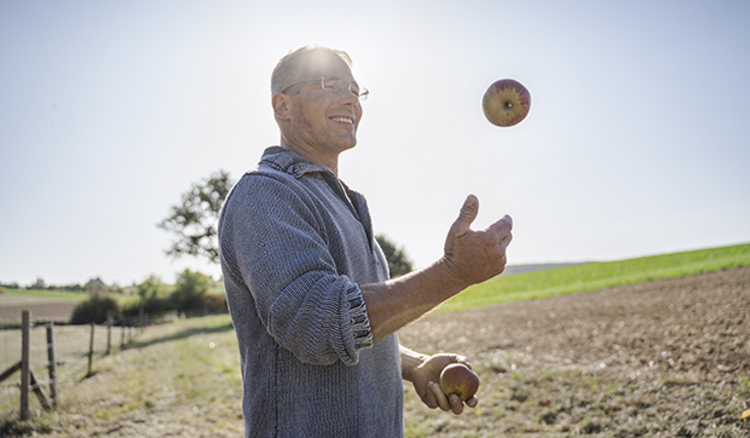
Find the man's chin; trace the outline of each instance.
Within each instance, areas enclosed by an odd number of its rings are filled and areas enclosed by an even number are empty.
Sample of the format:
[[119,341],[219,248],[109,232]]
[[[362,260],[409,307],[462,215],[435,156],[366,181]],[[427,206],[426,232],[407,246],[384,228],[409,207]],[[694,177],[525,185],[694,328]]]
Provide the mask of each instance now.
[[357,144],[357,138],[353,137],[341,143],[342,148],[342,152],[344,150],[348,150],[354,148]]

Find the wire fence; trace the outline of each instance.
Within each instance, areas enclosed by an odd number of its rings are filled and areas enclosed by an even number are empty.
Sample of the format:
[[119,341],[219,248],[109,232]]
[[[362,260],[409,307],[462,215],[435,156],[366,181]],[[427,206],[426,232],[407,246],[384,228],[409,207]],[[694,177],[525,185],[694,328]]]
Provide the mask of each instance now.
[[[76,383],[92,374],[95,361],[117,350],[126,348],[147,324],[177,316],[174,314],[163,314],[156,318],[143,315],[111,321],[103,325],[56,326],[52,323],[32,325],[30,311],[24,310],[22,316],[23,323],[21,329],[0,330],[0,412],[9,412],[15,408],[20,409],[20,419],[28,418],[31,410],[38,411],[55,409],[59,397],[74,387]],[[31,393],[36,394],[34,398],[30,397]]]

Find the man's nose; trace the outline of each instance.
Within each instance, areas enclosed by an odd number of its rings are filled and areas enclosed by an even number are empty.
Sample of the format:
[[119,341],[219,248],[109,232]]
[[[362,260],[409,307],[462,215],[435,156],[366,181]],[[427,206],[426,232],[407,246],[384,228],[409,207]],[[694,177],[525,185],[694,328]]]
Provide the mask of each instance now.
[[339,100],[342,104],[351,105],[356,105],[359,101],[359,97],[351,87],[344,86],[339,93]]

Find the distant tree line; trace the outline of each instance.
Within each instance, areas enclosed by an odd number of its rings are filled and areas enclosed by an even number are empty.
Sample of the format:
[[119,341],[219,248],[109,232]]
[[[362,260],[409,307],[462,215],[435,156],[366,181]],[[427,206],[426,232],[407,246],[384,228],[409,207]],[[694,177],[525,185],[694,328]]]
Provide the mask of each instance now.
[[139,298],[130,304],[122,305],[110,294],[96,292],[87,300],[80,303],[74,310],[70,320],[70,324],[86,324],[92,322],[102,324],[109,320],[115,321],[124,317],[135,317],[143,314],[156,315],[174,311],[182,315],[227,312],[226,300],[223,294],[211,294],[212,282],[211,278],[199,272],[187,269],[177,275],[175,286],[165,284],[158,276],[152,275],[141,283],[135,286]]
[[84,284],[54,285],[47,285],[45,281],[42,277],[37,277],[36,281],[27,286],[23,286],[16,282],[8,283],[4,283],[0,282],[0,287],[7,289],[24,290],[50,290],[57,291],[78,292],[95,293],[99,292],[122,293],[124,289],[115,283],[108,285],[98,277],[93,278]]

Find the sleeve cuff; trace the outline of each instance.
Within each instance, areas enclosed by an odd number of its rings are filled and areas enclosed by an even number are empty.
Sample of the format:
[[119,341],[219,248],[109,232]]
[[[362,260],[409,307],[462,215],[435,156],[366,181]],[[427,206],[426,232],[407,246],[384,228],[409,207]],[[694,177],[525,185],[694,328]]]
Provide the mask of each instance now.
[[356,350],[358,351],[372,347],[373,343],[373,336],[368,315],[367,314],[365,302],[358,287],[353,287],[349,292],[347,298],[350,308],[349,308],[353,333],[355,346]]

